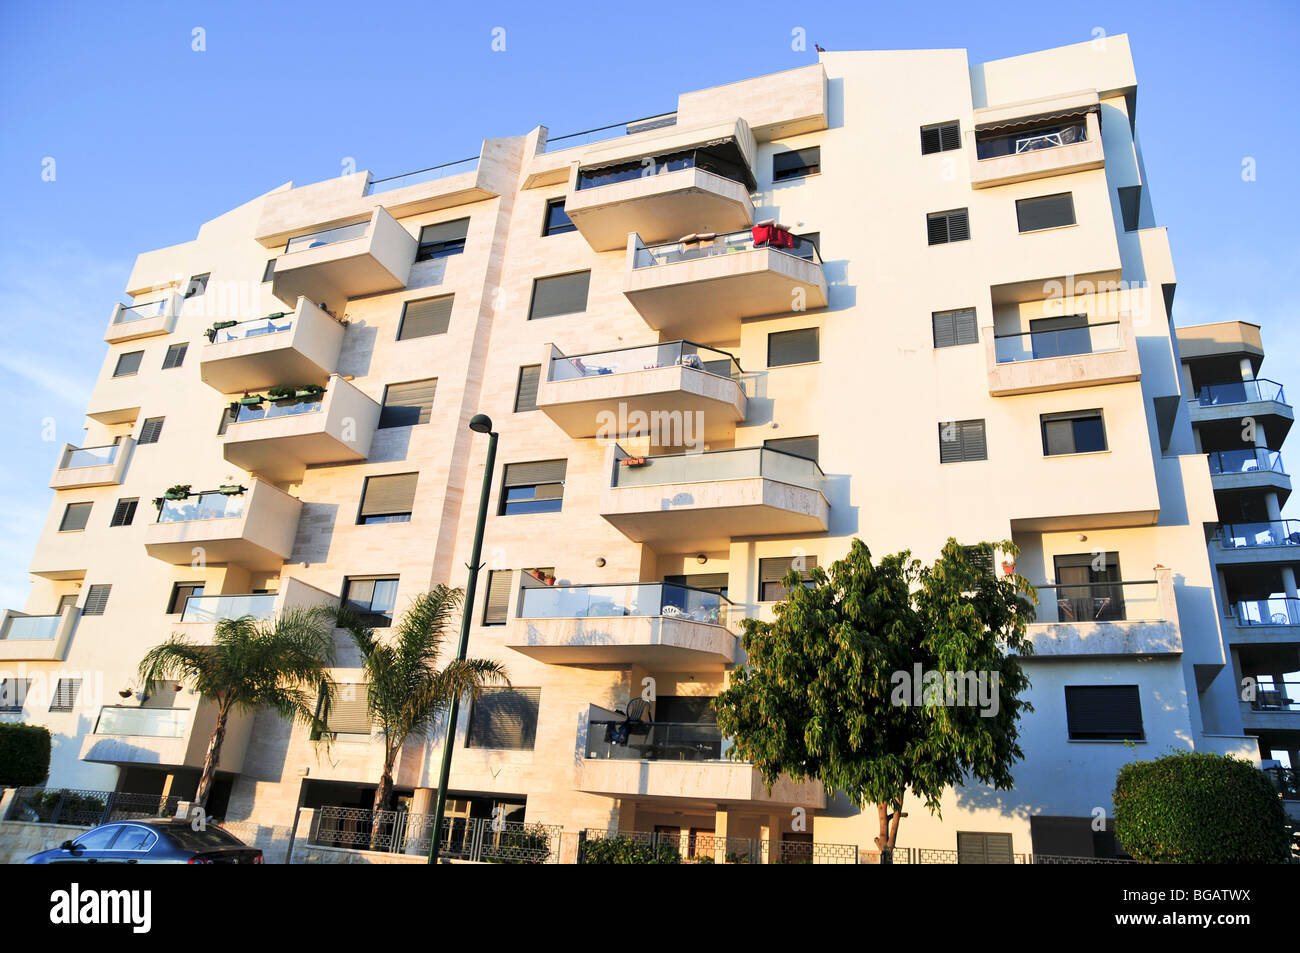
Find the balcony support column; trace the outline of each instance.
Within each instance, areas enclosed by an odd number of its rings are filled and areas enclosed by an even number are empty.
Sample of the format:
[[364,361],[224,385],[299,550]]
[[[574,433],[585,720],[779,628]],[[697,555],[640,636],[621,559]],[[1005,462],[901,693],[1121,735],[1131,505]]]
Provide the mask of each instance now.
[[1258,449],[1267,449],[1268,445],[1264,426],[1260,421],[1256,420],[1254,424],[1254,446]]
[[715,854],[714,859],[716,864],[725,864],[727,852],[726,847],[726,841],[728,834],[729,808],[725,805],[720,804],[716,806],[714,834],[715,838]]
[[768,814],[760,820],[760,840],[768,842],[768,857],[770,862],[773,849],[772,845],[779,843],[781,839],[782,816],[778,814]]
[[1264,495],[1267,511],[1269,521],[1280,521],[1282,518],[1276,492],[1272,491],[1268,491]]
[[1295,574],[1293,566],[1285,565],[1280,568],[1283,587],[1287,597],[1293,599],[1300,597],[1300,593],[1297,589]]
[[1253,365],[1249,357],[1243,357],[1239,359],[1242,378],[1246,382],[1254,379],[1254,374]]
[[[436,788],[418,787],[413,790],[409,812],[411,816],[420,815],[429,817],[434,813]],[[411,836],[408,832],[405,854],[424,856],[427,850],[419,836]]]

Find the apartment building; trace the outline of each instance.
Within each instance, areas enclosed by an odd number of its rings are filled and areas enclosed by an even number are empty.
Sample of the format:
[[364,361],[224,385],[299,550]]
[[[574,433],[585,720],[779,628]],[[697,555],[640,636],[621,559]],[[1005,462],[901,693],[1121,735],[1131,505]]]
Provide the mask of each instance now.
[[[1207,551],[1230,492],[1206,464],[1204,407],[1187,399],[1221,360],[1178,345],[1170,321],[1175,279],[1168,239],[1155,214],[1136,131],[1136,78],[1126,36],[975,64],[960,50],[821,53],[819,63],[678,96],[673,112],[559,139],[544,129],[484,142],[477,158],[385,179],[364,171],[307,186],[284,185],[201,226],[194,241],[140,254],[104,336],[108,346],[80,440],[61,451],[27,607],[4,618],[0,660],[14,670],[10,717],[46,723],[58,734],[51,785],[184,794],[193,788],[212,721],[211,703],[178,687],[146,698],[132,677],[142,653],[174,631],[210,639],[215,619],[347,599],[382,626],[434,583],[464,584],[486,443],[466,425],[473,414],[488,413],[500,438],[469,652],[506,663],[514,689],[475,698],[453,730],[452,813],[606,830],[674,831],[870,847],[877,821],[812,783],[785,781],[768,790],[751,766],[729,761],[707,705],[742,658],[740,619],[769,617],[787,568],[831,564],[860,536],[877,555],[902,549],[933,559],[945,541],[1014,540],[1041,598],[1015,791],[951,791],[938,818],[910,799],[900,843],[1007,859],[1017,853],[1105,855],[1114,845],[1093,829],[1121,764],[1179,747],[1259,756],[1258,742],[1288,749],[1237,700],[1237,670],[1267,674],[1300,666],[1245,650],[1226,611],[1296,587],[1290,568]],[[244,717],[229,731],[212,808],[227,817],[288,825],[297,806],[369,806],[381,759],[360,701],[336,709],[329,753],[268,711]],[[413,813],[428,811],[444,739],[408,744],[396,767],[397,794]],[[645,696],[652,728],[623,745],[612,726]],[[1274,449],[1291,415],[1275,400],[1255,438]],[[337,681],[358,685],[356,658],[341,658]]]

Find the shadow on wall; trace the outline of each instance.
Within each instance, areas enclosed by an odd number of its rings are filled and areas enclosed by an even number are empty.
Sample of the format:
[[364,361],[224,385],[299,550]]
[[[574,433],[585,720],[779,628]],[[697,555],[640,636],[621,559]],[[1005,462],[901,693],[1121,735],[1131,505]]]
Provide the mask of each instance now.
[[343,345],[339,359],[339,374],[345,376],[365,377],[370,374],[373,354],[378,335],[378,327],[363,320],[350,322],[343,339]]
[[376,430],[366,462],[371,463],[401,461],[407,459],[413,431],[411,425],[401,427],[390,427]]
[[407,290],[438,287],[444,283],[449,258],[438,258],[427,261],[415,263],[412,267],[406,286]]
[[303,563],[324,562],[329,558],[331,543],[340,508],[338,504],[328,504],[303,501],[293,549],[295,560]]

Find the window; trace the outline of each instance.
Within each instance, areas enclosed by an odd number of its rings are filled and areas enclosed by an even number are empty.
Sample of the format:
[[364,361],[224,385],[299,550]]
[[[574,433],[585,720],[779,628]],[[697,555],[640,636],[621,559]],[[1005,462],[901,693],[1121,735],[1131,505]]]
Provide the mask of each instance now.
[[817,462],[819,458],[819,436],[812,436],[770,439],[764,441],[764,447]]
[[923,155],[959,149],[961,145],[960,125],[957,120],[943,123],[921,127],[920,131],[921,141],[921,151]]
[[61,615],[66,608],[76,608],[77,598],[77,593],[67,593],[60,597],[57,609],[57,614]]
[[1008,833],[959,832],[957,834],[957,851],[959,864],[1013,864],[1012,835]]
[[157,840],[157,834],[146,827],[134,825],[123,825],[119,836],[113,843],[113,851],[148,852]]
[[122,825],[110,825],[96,828],[76,839],[74,843],[79,847],[89,851],[100,851],[108,849],[122,829]]
[[[759,601],[764,602],[784,601],[788,596],[789,592],[783,581],[791,570],[797,557],[760,558],[759,564],[760,586]],[[800,573],[805,585],[810,585],[810,571],[817,566],[817,557],[805,555],[802,559],[802,566]]]
[[500,515],[511,515],[561,511],[563,490],[567,467],[567,460],[507,464],[504,469],[503,488]]
[[981,420],[951,421],[939,424],[940,447],[940,464],[987,460],[987,451],[985,435],[985,421]]
[[420,262],[448,257],[464,252],[470,218],[464,218],[453,221],[424,226],[421,230],[415,262]]
[[1138,685],[1105,685],[1101,686],[1065,686],[1065,697],[1069,740],[1141,741],[1144,737]]
[[155,418],[148,418],[143,422],[137,444],[144,445],[156,443],[159,441],[165,418],[161,417]]
[[590,271],[572,273],[535,279],[529,315],[529,320],[539,319],[586,311],[589,287]]
[[962,546],[965,557],[987,576],[996,576],[994,565],[994,553],[990,550],[982,550],[975,546]]
[[74,709],[82,684],[82,678],[58,678],[53,698],[50,705],[50,711],[70,712]]
[[1102,412],[1097,409],[1077,412],[1041,415],[1040,420],[1044,455],[1062,455],[1105,451],[1107,447]]
[[532,750],[535,744],[541,688],[520,688],[486,687],[476,691],[472,703],[466,747],[521,750]]
[[395,576],[389,577],[350,577],[346,579],[342,598],[345,604],[360,615],[365,623],[373,627],[391,627],[393,611],[395,606],[399,578]]
[[208,283],[210,274],[203,274],[192,277],[189,281],[184,296],[185,299],[201,296],[205,293]]
[[23,709],[30,686],[31,678],[0,678],[0,711],[9,712],[18,712]]
[[813,175],[820,172],[820,146],[806,148],[773,154],[772,181],[777,182]]
[[436,391],[437,378],[387,385],[378,425],[380,429],[409,426],[424,424],[429,422]]
[[535,411],[537,407],[536,401],[540,375],[540,365],[529,365],[520,368],[514,408],[515,413]]
[[1138,229],[1140,220],[1141,185],[1117,188],[1123,224],[1125,231],[1133,231]]
[[559,198],[547,201],[543,232],[543,236],[547,236],[575,231],[576,227],[571,221],[565,210],[565,198]]
[[337,687],[326,718],[326,730],[335,735],[362,735],[368,740],[371,731],[371,723],[368,702],[368,686],[363,683],[341,683]]
[[1056,583],[1057,615],[1059,621],[1068,623],[1083,622],[1122,621],[1127,619],[1119,557],[1116,551],[1107,552],[1057,555],[1053,559]]
[[182,366],[188,347],[187,342],[183,343],[173,344],[169,346],[164,358],[162,369],[170,369]]
[[513,574],[511,570],[489,571],[486,598],[483,617],[483,625],[501,625],[507,623],[508,609]]
[[962,208],[943,212],[931,213],[927,216],[927,232],[929,245],[949,243],[968,240],[970,235],[967,209]]
[[65,509],[59,528],[59,532],[76,532],[83,531],[86,527],[93,504],[89,502],[69,503]]
[[1030,320],[1030,339],[1033,359],[1092,353],[1092,340],[1086,313]]
[[82,611],[82,616],[97,616],[104,615],[111,590],[111,585],[107,584],[90,585]]
[[454,295],[416,300],[405,302],[396,340],[404,340],[445,333],[447,332],[452,311]]
[[196,583],[178,583],[174,584],[168,603],[167,614],[183,614],[190,596],[202,596],[205,588],[203,582]]
[[819,328],[807,328],[768,334],[768,367],[774,367],[817,362],[819,358]]
[[976,311],[972,308],[932,313],[933,335],[935,349],[978,343],[978,335],[976,323]]
[[272,281],[275,269],[276,259],[271,259],[267,261],[262,277],[262,283],[266,283]]
[[418,473],[408,473],[367,477],[363,490],[361,506],[357,522],[361,524],[403,522],[409,521],[411,517]]
[[114,378],[133,375],[138,372],[144,351],[134,351],[121,354],[117,360],[113,374]]
[[1067,226],[1076,224],[1071,192],[1046,196],[1017,200],[1016,206],[1018,226],[1021,233]]
[[110,527],[125,526],[132,524],[138,503],[138,499],[124,499],[117,501],[110,523]]

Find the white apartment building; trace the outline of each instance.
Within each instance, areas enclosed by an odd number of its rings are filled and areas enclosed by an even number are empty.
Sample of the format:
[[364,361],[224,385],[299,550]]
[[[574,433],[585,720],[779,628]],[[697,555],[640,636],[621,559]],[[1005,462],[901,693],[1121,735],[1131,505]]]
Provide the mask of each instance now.
[[[1008,859],[1015,853],[1106,855],[1114,842],[1092,828],[1122,764],[1180,748],[1259,755],[1295,748],[1293,713],[1263,715],[1237,699],[1237,677],[1299,669],[1285,627],[1250,629],[1224,613],[1297,588],[1289,566],[1207,546],[1237,494],[1269,506],[1231,520],[1277,521],[1283,476],[1227,474],[1207,467],[1209,423],[1192,387],[1216,383],[1218,349],[1180,350],[1170,322],[1175,280],[1168,238],[1155,213],[1136,131],[1137,82],[1124,35],[981,64],[956,50],[821,53],[819,63],[678,96],[675,111],[586,134],[551,139],[546,128],[485,142],[477,158],[383,180],[363,172],[305,186],[284,185],[202,225],[193,241],[140,254],[104,336],[108,345],[80,441],[59,455],[29,603],[0,622],[0,661],[11,673],[9,718],[47,724],[57,736],[50,786],[143,792],[192,793],[212,722],[211,703],[182,689],[146,698],[132,679],[141,655],[175,631],[210,638],[215,618],[349,599],[381,624],[432,584],[464,585],[486,446],[467,421],[488,413],[500,435],[469,654],[503,661],[515,686],[465,705],[453,736],[452,812],[478,818],[503,805],[511,817],[578,830],[673,831],[871,847],[878,820],[807,782],[764,786],[752,766],[728,761],[707,704],[742,660],[739,619],[768,618],[792,559],[827,567],[860,536],[877,556],[903,549],[932,560],[946,541],[1015,540],[1019,573],[1040,587],[1029,700],[1014,791],[950,791],[939,819],[909,797],[900,844]],[[330,753],[268,711],[241,719],[228,736],[211,809],[230,818],[289,825],[298,806],[370,806],[381,758],[359,704],[336,711]],[[397,794],[413,813],[428,811],[444,739],[408,744],[396,767]],[[653,678],[652,733],[630,745],[610,744],[603,727],[638,697]],[[1257,442],[1274,450],[1292,416],[1280,397],[1268,400]],[[1243,341],[1237,378],[1258,366],[1258,338]],[[337,681],[359,683],[355,658],[343,658]]]

